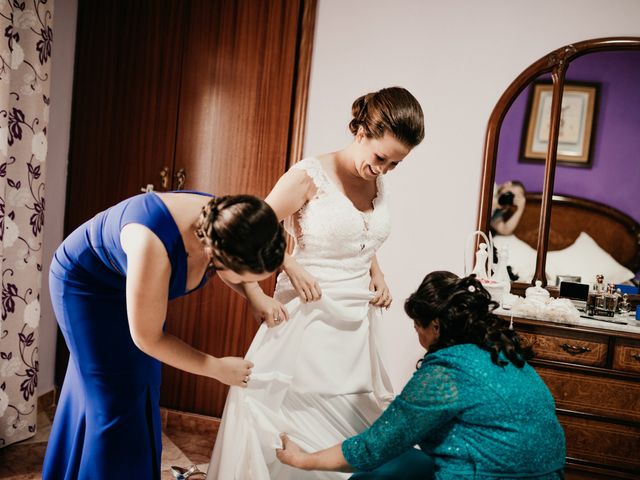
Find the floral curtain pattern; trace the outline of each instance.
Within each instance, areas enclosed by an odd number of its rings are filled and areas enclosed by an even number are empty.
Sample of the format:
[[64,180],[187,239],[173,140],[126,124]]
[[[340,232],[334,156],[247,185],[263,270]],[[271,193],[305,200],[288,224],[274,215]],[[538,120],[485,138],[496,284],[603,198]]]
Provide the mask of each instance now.
[[36,429],[38,368],[38,329],[40,317],[40,293],[42,269],[42,240],[45,202],[44,195],[44,169],[47,150],[47,128],[49,117],[49,101],[53,8],[53,0],[0,0],[0,249],[2,284],[2,298],[0,322],[0,448],[34,435]]

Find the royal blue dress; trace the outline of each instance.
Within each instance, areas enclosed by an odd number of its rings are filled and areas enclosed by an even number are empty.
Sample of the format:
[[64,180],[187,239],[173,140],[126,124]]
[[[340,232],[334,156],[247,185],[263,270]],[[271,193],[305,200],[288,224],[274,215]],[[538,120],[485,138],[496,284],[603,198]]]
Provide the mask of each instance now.
[[[129,198],[99,214],[79,227],[67,237],[57,250],[52,261],[49,278],[52,303],[57,320],[70,352],[70,357],[45,456],[42,479],[90,479],[95,480],[121,478],[160,479],[161,429],[159,410],[160,362],[138,349],[132,339],[129,329],[125,298],[127,259],[120,243],[120,231],[126,225],[132,223],[144,225],[157,235],[165,246],[171,265],[169,299],[187,294],[187,255],[178,227],[166,206],[155,193],[146,193]],[[206,274],[197,288],[203,285],[210,275]]]
[[[562,478],[565,459],[565,442],[563,430],[557,419],[554,400],[547,387],[531,366],[526,363],[521,369],[510,363],[502,367],[493,363],[489,352],[471,344],[463,344],[441,349],[428,355],[400,394],[368,430],[343,442],[342,451],[349,464],[360,472],[352,479],[428,479],[449,480],[480,479],[484,480],[513,479],[557,480]],[[421,450],[412,449],[414,444],[420,444]]]

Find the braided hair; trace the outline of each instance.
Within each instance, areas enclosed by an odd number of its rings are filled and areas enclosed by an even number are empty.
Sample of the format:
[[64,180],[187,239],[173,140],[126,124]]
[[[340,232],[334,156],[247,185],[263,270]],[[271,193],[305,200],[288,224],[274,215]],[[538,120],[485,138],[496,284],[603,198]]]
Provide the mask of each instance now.
[[414,96],[408,91],[401,87],[390,87],[364,95],[356,99],[352,106],[352,119],[349,124],[349,128],[352,134],[356,135],[361,127],[368,138],[382,138],[387,130],[400,142],[408,148],[412,148],[419,144],[424,138],[424,121],[422,108]]
[[492,312],[499,305],[492,300],[489,293],[473,275],[461,278],[450,272],[444,271],[435,271],[426,276],[419,287],[405,302],[405,313],[422,327],[426,327],[435,319],[439,320],[440,335],[435,345],[429,347],[429,352],[459,344],[474,344],[490,352],[493,363],[503,365],[509,363],[499,358],[501,353],[516,366],[522,367],[528,359],[534,357],[531,347],[523,347],[517,334],[506,327],[503,321]]
[[275,213],[269,205],[259,198],[249,195],[230,195],[212,198],[204,207],[196,223],[195,233],[211,256],[213,264],[241,273],[249,272],[257,274],[275,271],[283,262],[286,245],[284,233]]

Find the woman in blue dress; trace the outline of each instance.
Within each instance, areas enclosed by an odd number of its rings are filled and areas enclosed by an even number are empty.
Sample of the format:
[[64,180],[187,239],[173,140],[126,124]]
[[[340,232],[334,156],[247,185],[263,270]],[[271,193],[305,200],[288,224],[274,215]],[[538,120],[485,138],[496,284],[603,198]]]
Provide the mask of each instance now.
[[273,210],[263,201],[253,196],[241,195],[214,198],[197,192],[149,193],[127,199],[97,215],[70,234],[56,251],[50,270],[50,291],[56,317],[71,354],[44,461],[42,479],[102,479],[125,478],[160,479],[161,431],[159,408],[160,366],[163,362],[185,371],[214,378],[227,385],[246,386],[253,365],[244,359],[232,357],[216,358],[193,348],[163,330],[169,300],[189,293],[201,287],[214,272],[232,288],[243,294],[243,282],[255,282],[270,276],[282,263],[286,246],[282,229]]
[[[405,311],[413,320],[421,344],[428,352],[402,392],[368,430],[328,449],[314,453],[305,453],[284,434],[283,449],[277,451],[278,458],[284,463],[307,470],[358,471],[352,479],[447,479],[562,479],[565,457],[564,433],[556,417],[554,400],[542,380],[526,361],[533,353],[520,345],[517,335],[491,312],[496,305],[474,275],[461,279],[452,273],[439,271],[427,275],[418,289],[405,303]],[[412,447],[419,443],[420,451]]]

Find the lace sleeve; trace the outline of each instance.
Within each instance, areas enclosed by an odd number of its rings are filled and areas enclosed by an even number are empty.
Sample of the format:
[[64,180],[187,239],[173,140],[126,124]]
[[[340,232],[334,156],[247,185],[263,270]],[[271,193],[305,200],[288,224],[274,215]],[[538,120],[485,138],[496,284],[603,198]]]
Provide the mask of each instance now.
[[428,365],[417,371],[401,393],[370,428],[364,432],[343,442],[342,451],[348,463],[357,470],[364,471],[372,470],[399,455],[424,439],[433,431],[439,428],[451,420],[461,408],[455,371],[443,365]]
[[302,170],[310,177],[320,192],[326,190],[328,182],[327,178],[318,159],[314,157],[308,157],[294,164],[290,169]]

